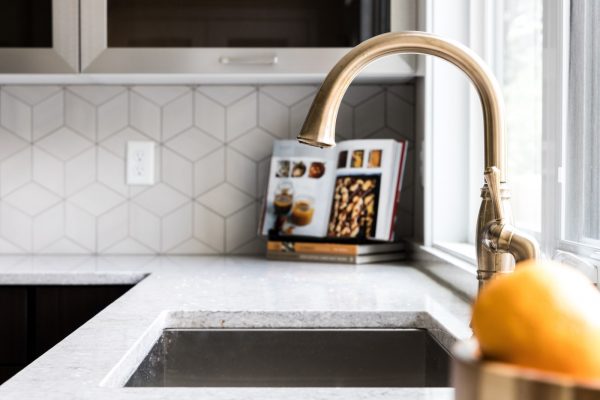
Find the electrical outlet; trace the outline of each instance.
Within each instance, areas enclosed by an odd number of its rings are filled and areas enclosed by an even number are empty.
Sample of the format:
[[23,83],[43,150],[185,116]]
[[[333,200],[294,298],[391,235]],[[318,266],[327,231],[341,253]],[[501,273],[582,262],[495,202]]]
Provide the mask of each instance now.
[[155,165],[155,143],[151,141],[129,141],[127,144],[127,185],[154,185]]

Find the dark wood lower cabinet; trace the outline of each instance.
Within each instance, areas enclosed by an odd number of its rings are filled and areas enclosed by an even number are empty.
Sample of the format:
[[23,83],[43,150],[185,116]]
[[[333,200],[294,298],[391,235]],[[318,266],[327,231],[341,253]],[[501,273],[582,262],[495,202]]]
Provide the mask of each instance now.
[[0,286],[0,384],[2,383],[59,342],[130,289],[130,285],[99,285],[97,286]]

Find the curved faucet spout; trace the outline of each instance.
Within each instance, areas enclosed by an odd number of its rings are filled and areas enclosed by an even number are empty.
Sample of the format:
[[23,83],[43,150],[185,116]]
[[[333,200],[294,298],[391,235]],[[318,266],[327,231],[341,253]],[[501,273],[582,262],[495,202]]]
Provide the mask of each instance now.
[[482,189],[482,202],[477,223],[477,248],[478,278],[481,286],[497,273],[505,273],[513,270],[515,261],[530,258],[537,258],[539,250],[536,241],[512,227],[511,222],[510,207],[505,207],[510,195],[505,183],[505,161],[503,111],[503,103],[499,86],[490,69],[473,51],[460,43],[423,32],[400,32],[383,34],[363,42],[348,53],[336,64],[327,76],[313,102],[298,138],[300,142],[314,146],[325,147],[335,146],[335,125],[341,101],[349,86],[362,69],[375,60],[384,56],[402,53],[409,53],[433,55],[448,61],[456,66],[468,76],[478,92],[482,106],[484,122],[484,133],[485,175],[487,182]]
[[297,138],[300,142],[315,146],[330,147],[335,145],[335,124],[340,103],[348,87],[361,70],[375,60],[388,55],[405,53],[433,55],[448,61],[464,71],[474,85],[479,95],[483,111],[485,139],[485,167],[497,167],[501,173],[501,181],[504,181],[505,158],[504,149],[503,103],[499,86],[490,69],[476,53],[460,43],[423,32],[412,31],[408,32],[387,33],[377,36],[361,43],[345,55],[333,68],[327,76],[313,102],[300,133]]

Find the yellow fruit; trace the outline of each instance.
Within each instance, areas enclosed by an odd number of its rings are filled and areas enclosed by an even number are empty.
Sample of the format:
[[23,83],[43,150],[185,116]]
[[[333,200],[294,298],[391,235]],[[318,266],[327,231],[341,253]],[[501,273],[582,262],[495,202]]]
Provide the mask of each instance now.
[[514,273],[495,278],[483,289],[474,305],[472,327],[484,357],[517,365],[568,374],[576,378],[589,379],[600,379],[600,293],[585,276],[572,268],[552,262],[528,262],[519,263]]

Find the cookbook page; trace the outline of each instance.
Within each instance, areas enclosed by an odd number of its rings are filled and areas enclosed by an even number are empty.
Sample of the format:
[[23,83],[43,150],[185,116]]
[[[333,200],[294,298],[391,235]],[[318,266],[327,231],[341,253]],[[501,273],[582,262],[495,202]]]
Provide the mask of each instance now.
[[395,191],[391,184],[394,171],[398,168],[397,161],[398,142],[394,140],[372,140],[353,140],[339,143],[336,165],[336,175],[334,185],[334,196],[330,213],[327,231],[327,236],[334,238],[348,238],[390,240],[390,226],[391,210],[387,210],[395,197]]
[[272,230],[279,235],[297,235],[319,237],[325,237],[331,200],[332,186],[335,170],[335,149],[322,149],[304,145],[292,140],[279,140],[274,142],[273,153],[271,160],[268,187],[264,204],[261,233],[266,236]]

